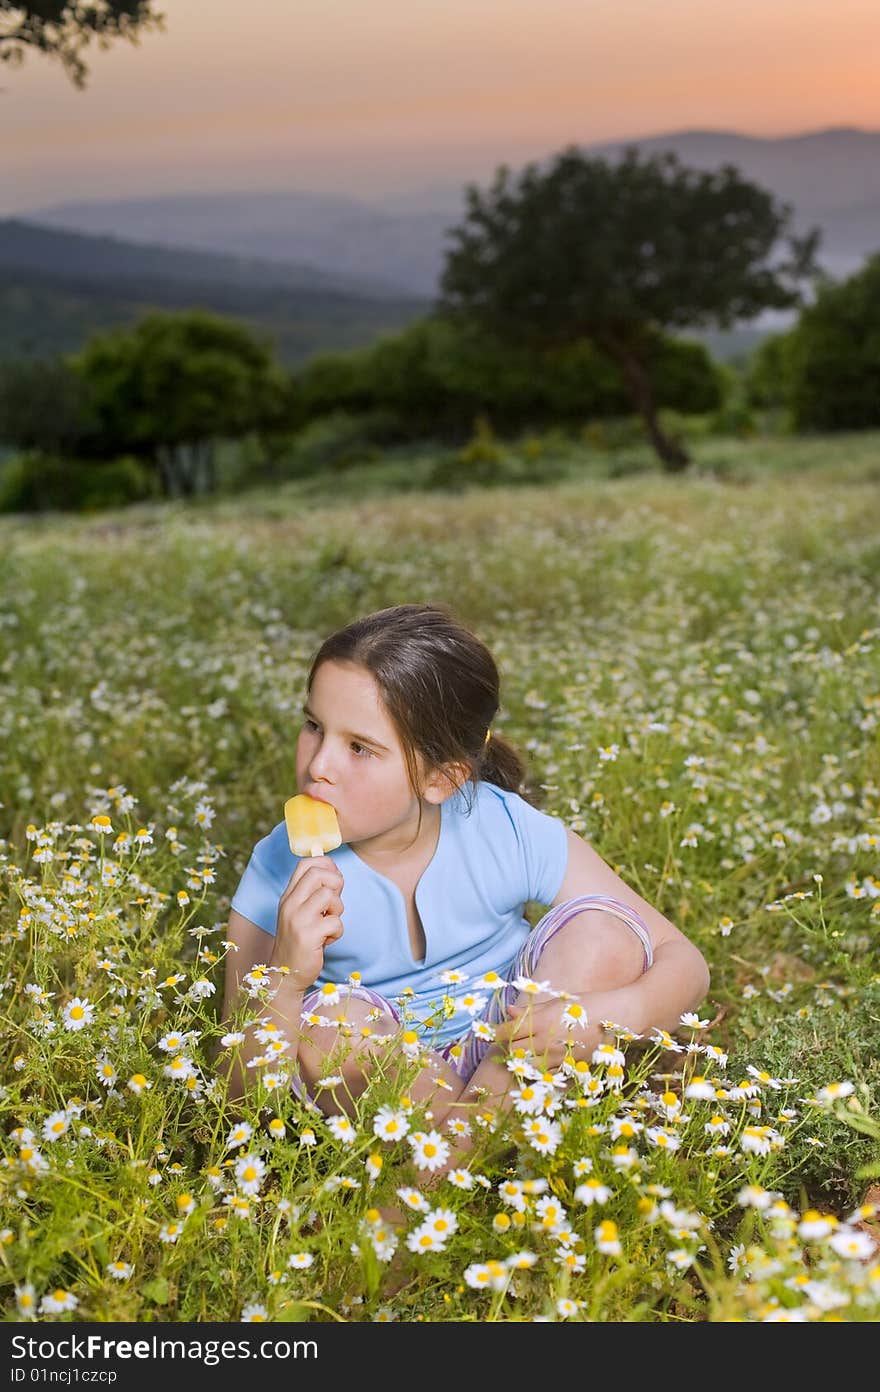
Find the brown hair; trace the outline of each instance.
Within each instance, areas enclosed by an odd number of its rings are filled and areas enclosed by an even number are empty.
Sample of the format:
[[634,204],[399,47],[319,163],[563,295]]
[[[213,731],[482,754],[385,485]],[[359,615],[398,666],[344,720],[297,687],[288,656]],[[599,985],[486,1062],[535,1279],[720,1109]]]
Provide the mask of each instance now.
[[[525,785],[525,761],[510,743],[493,732],[486,738],[499,707],[499,671],[490,650],[444,607],[427,604],[402,604],[373,612],[334,632],[323,642],[313,660],[308,677],[309,692],[318,667],[327,660],[348,661],[366,668],[376,680],[388,713],[401,739],[410,785],[417,794],[421,791],[417,754],[430,769],[463,762],[470,770],[473,784],[483,779],[535,802],[534,791]],[[470,804],[466,784],[462,791]]]

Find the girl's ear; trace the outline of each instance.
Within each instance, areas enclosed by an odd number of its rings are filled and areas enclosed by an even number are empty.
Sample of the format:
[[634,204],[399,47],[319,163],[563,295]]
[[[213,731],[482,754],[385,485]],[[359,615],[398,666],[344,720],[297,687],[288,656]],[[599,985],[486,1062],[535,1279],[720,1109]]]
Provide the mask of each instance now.
[[428,802],[438,804],[444,801],[461,787],[471,775],[471,769],[465,762],[446,764],[432,772],[428,777],[425,783],[423,795]]

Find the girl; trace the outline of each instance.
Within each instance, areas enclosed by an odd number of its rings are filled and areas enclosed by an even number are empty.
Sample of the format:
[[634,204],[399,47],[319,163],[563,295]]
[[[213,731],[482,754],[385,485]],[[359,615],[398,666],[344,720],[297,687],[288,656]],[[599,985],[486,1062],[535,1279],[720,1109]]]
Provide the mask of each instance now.
[[[510,1075],[496,1046],[527,1047],[553,1067],[566,1053],[588,1055],[605,1036],[602,1020],[636,1031],[673,1028],[708,992],[708,971],[701,953],[672,923],[628,887],[581,837],[522,797],[524,765],[516,751],[490,729],[499,707],[499,675],[493,656],[475,635],[439,606],[408,604],[373,612],[328,637],[312,662],[296,751],[296,788],[335,807],[344,844],[329,854],[299,860],[290,853],[284,821],[257,843],[231,902],[224,1014],[229,1019],[243,997],[242,978],[258,965],[278,970],[276,994],[263,1012],[260,1039],[248,1037],[229,1076],[232,1093],[241,1093],[247,1061],[261,1056],[267,1039],[278,1041],[307,1089],[322,1077],[342,1035],[350,1045],[343,1065],[333,1064],[353,1099],[365,1087],[373,1053],[404,1018],[421,1037],[427,1067],[409,1093],[417,1099],[431,1097],[434,1122],[479,1098],[484,1104],[504,1106]],[[530,900],[551,909],[532,930],[523,912]],[[341,1088],[327,1103],[336,1113],[344,1103]]]

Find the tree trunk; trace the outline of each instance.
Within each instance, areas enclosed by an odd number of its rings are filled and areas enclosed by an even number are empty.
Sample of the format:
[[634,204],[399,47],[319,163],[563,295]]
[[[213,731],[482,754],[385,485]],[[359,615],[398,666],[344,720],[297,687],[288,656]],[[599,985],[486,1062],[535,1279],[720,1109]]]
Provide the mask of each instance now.
[[192,497],[197,489],[198,447],[187,443],[177,444],[174,453],[177,479],[180,495],[184,497]]
[[618,362],[638,413],[642,419],[652,445],[666,470],[674,473],[683,471],[690,462],[689,456],[678,441],[665,434],[659,424],[656,405],[649,376],[642,361],[633,352],[618,345],[604,344],[605,350]]
[[203,466],[204,488],[206,492],[211,493],[217,492],[217,470],[215,445],[212,440],[204,441]]
[[172,498],[174,489],[174,477],[173,456],[171,451],[166,445],[159,445],[156,452],[156,458],[162,494],[167,498]]

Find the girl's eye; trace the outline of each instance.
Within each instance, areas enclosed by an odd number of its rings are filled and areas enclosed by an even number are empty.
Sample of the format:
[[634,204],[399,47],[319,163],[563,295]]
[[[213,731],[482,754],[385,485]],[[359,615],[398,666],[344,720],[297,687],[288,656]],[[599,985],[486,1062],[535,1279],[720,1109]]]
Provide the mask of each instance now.
[[[353,741],[350,746],[352,751],[356,753],[358,757],[372,757],[372,751],[363,746],[357,742]],[[303,723],[303,728],[313,732],[319,732],[320,728],[316,722],[306,716]]]

